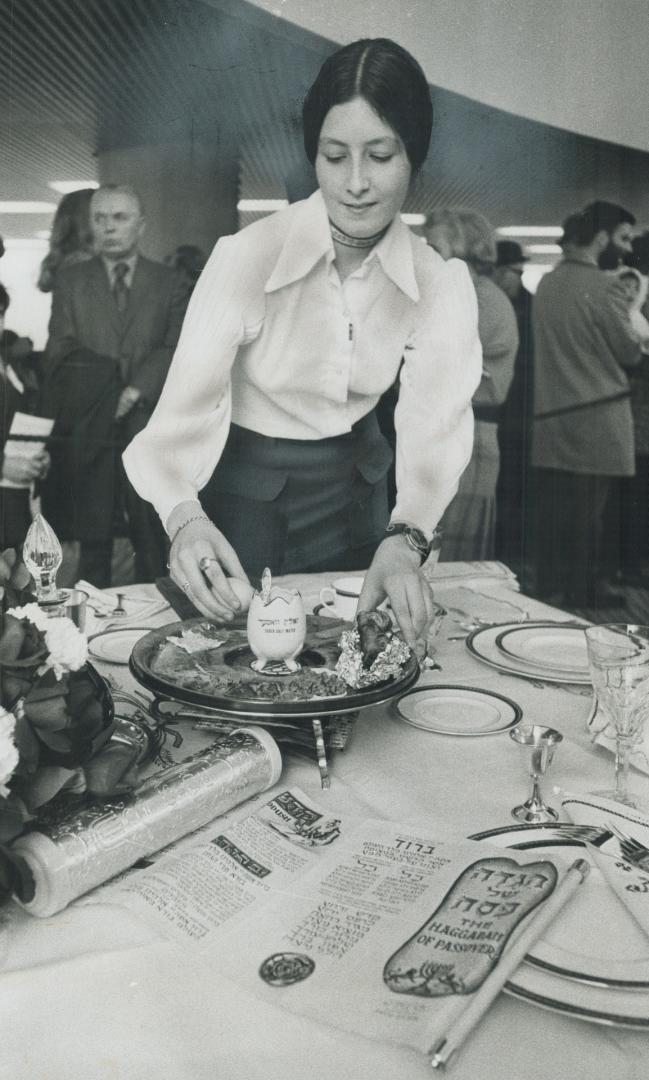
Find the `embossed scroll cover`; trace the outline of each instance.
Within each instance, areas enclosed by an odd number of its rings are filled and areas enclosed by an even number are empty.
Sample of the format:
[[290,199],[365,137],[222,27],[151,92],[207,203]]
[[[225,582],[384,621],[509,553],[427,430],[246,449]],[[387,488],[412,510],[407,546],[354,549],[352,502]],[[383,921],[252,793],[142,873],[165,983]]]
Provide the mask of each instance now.
[[363,824],[295,884],[295,894],[275,897],[224,935],[210,940],[209,946],[222,973],[272,1003],[373,1039],[401,1043],[426,1053],[456,1015],[462,1012],[527,920],[553,892],[566,868],[559,862],[535,859],[523,851],[497,849],[476,841],[442,844],[389,823],[374,821]]

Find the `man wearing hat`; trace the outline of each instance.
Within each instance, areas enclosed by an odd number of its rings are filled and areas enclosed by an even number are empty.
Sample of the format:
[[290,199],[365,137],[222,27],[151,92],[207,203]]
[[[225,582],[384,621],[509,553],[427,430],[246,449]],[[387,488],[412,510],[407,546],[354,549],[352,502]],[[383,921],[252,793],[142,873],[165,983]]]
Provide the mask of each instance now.
[[496,540],[496,556],[516,570],[522,589],[529,580],[530,557],[526,547],[529,542],[528,514],[531,503],[529,453],[532,411],[533,372],[532,367],[533,352],[531,322],[532,297],[523,284],[522,277],[525,265],[529,260],[518,243],[511,240],[502,240],[497,243],[497,260],[491,277],[507,296],[514,307],[519,331],[519,346],[516,358],[513,378],[507,398],[502,408],[498,432],[500,455],[500,469],[497,487]]
[[497,261],[492,275],[495,282],[506,294],[515,306],[518,299],[522,292],[529,296],[522,284],[522,277],[524,270],[524,264],[530,260],[524,255],[523,250],[517,242],[509,240],[502,240],[497,242]]

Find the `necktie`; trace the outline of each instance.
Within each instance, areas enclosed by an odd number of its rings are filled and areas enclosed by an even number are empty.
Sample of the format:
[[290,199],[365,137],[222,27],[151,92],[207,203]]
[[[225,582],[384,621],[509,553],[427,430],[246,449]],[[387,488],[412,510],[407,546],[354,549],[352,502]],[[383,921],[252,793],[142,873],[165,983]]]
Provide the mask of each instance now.
[[114,266],[113,277],[113,294],[117,308],[120,313],[124,313],[127,307],[129,290],[125,280],[129,270],[129,265],[125,262],[119,262]]

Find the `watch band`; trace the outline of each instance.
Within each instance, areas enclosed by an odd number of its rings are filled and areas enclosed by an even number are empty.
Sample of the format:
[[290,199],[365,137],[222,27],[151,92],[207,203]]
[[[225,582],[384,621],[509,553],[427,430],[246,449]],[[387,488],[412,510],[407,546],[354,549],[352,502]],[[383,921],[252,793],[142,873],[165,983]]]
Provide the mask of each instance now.
[[431,544],[421,530],[404,522],[395,522],[388,525],[384,536],[389,537],[397,535],[404,535],[407,542],[411,549],[419,554],[422,564],[427,558],[431,549]]

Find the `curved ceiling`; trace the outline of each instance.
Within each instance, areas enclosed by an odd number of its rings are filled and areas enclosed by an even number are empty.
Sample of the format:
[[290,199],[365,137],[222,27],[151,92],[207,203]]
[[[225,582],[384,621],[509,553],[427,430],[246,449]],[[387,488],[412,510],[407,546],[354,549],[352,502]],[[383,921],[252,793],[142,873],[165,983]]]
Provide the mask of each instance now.
[[[9,0],[0,0],[0,101],[0,199],[58,201],[48,184],[52,180],[97,180],[102,150],[186,141],[208,144],[241,163],[241,195],[280,198],[309,186],[300,136],[300,101],[333,43],[239,0]],[[522,222],[557,224],[570,212],[595,197],[619,199],[643,221],[649,221],[649,154],[575,134],[494,108],[448,89],[432,88],[437,120],[430,155],[407,209],[421,211],[446,204],[472,205],[498,225]],[[51,214],[2,217],[0,231],[8,238],[30,237],[49,226]],[[384,24],[370,25],[371,0],[346,5],[372,34]],[[335,15],[339,0],[315,1],[308,7]],[[413,13],[416,0],[391,4],[382,0],[381,7]],[[441,0],[426,0],[426,8],[451,7]],[[298,0],[284,0],[280,10],[285,15]],[[561,0],[567,7],[584,0]]]
[[[417,56],[431,83],[508,112],[578,133],[644,150],[648,148],[647,102],[649,98],[649,3],[645,0],[391,0],[325,0],[250,0],[256,7],[333,41],[344,42],[367,36],[392,36]],[[208,0],[218,6],[232,9],[233,0]]]

